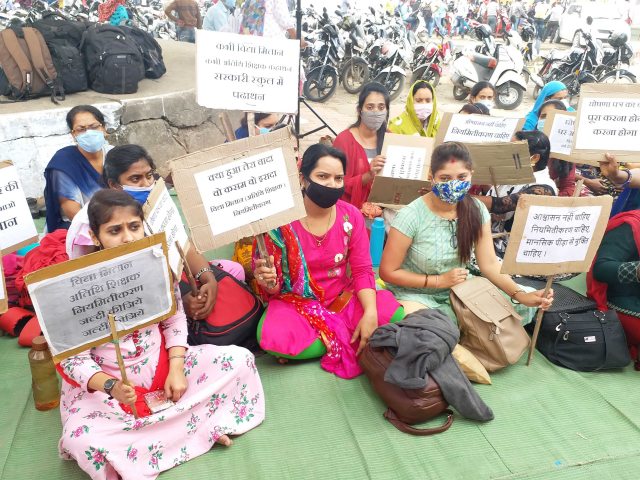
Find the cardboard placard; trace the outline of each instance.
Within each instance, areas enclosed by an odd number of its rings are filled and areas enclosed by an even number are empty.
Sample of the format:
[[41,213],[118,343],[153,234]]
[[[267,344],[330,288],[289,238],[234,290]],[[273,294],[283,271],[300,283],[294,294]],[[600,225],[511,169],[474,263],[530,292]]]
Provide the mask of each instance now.
[[531,165],[527,141],[518,141],[509,143],[492,143],[466,144],[473,160],[474,172],[471,180],[474,185],[519,185],[535,183],[535,179]]
[[579,159],[587,158],[582,163],[592,162],[603,159],[603,154],[608,152],[620,156],[627,156],[640,152],[640,84],[621,85],[617,84],[595,84],[588,83],[581,86],[580,99],[577,114],[574,138],[572,149],[572,156]]
[[8,309],[8,296],[6,288],[6,283],[4,275],[2,259],[2,255],[0,253],[0,314],[5,313]]
[[502,266],[502,273],[525,275],[539,275],[550,276],[560,274],[585,272],[589,270],[604,235],[609,218],[613,199],[609,196],[589,197],[557,197],[530,195],[522,195],[519,200],[509,241]]
[[93,347],[110,341],[111,335],[107,315],[114,313],[120,336],[168,318],[176,313],[176,305],[165,234],[161,233],[134,242],[88,255],[39,270],[26,276],[25,280],[35,311],[56,363]]
[[294,138],[289,128],[283,128],[270,133],[236,141],[177,158],[170,162],[173,180],[191,235],[191,240],[199,251],[208,251],[244,238],[266,232],[306,216],[294,152]]
[[452,113],[446,112],[443,116],[435,138],[435,145],[439,145],[445,142],[454,141],[465,143],[510,142],[512,137],[515,132],[521,129],[524,124],[524,118],[499,117],[486,115],[472,114],[464,114]]
[[434,144],[434,140],[428,137],[404,135],[388,133],[385,136],[383,147],[381,152],[386,158],[385,165],[380,175],[386,177],[390,177],[398,179],[421,180],[427,180],[431,156]]
[[[576,157],[572,157],[571,153],[573,142],[576,112],[572,112],[557,110],[553,110],[546,118],[543,132],[548,136],[551,146],[550,157],[573,162]],[[585,163],[583,160],[577,163]]]
[[202,106],[210,108],[264,112],[297,113],[298,107],[300,40],[235,34],[197,29],[196,34],[196,66],[197,102]]
[[180,214],[167,189],[164,180],[161,178],[157,180],[155,185],[143,207],[145,222],[145,233],[148,235],[164,232],[166,236],[169,254],[169,262],[171,269],[177,278],[181,277],[183,265],[182,259],[176,245],[177,241],[185,254],[188,250],[190,244],[188,236],[181,219]]
[[431,183],[425,180],[412,180],[391,178],[389,177],[376,176],[373,183],[371,191],[368,198],[369,202],[376,204],[382,207],[395,208],[406,205],[410,203],[421,196],[420,189],[431,189]]
[[0,253],[6,255],[26,246],[38,241],[38,235],[18,174],[17,169],[12,162],[8,161],[0,161]]

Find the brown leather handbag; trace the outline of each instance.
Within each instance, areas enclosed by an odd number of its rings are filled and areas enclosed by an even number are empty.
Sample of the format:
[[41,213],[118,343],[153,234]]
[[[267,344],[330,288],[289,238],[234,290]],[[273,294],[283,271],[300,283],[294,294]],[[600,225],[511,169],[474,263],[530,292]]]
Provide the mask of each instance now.
[[522,317],[516,312],[512,305],[489,280],[482,277],[475,277],[451,288],[450,297],[452,307],[457,317],[461,335],[460,344],[469,349],[489,372],[494,372],[517,362],[521,356],[529,347],[530,339],[521,324]]
[[[394,358],[387,348],[374,348],[368,344],[362,352],[359,358],[359,363],[371,383],[373,388],[382,399],[388,407],[383,416],[400,431],[414,435],[426,436],[446,431],[451,425],[453,421],[453,412],[447,408],[448,404],[444,398],[439,386],[432,376],[428,377],[427,385],[421,389],[404,389],[384,381],[385,372]],[[447,413],[447,420],[442,426],[434,428],[420,429],[411,426],[412,424],[421,423],[443,413]]]

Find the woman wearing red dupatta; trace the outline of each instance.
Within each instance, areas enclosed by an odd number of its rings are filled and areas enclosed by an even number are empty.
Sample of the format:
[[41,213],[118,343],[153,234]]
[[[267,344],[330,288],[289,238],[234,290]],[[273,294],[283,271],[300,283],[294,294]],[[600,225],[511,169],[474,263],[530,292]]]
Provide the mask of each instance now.
[[355,124],[339,134],[332,145],[346,154],[347,162],[344,180],[344,193],[341,199],[360,209],[368,199],[375,176],[382,171],[385,161],[385,157],[380,155],[389,118],[390,97],[386,88],[379,83],[373,82],[366,85],[360,93],[357,107],[358,119]]
[[636,370],[640,370],[640,360],[638,356],[640,344],[640,224],[640,211],[635,210],[621,213],[610,219],[606,232],[593,265],[587,276],[588,296],[596,301],[600,310],[605,310],[609,308],[616,310],[625,331],[630,352],[635,361]]
[[269,232],[266,241],[274,266],[266,268],[264,260],[255,259],[254,275],[268,301],[268,307],[258,327],[258,340],[262,349],[281,358],[304,359],[322,357],[321,364],[322,368],[343,378],[352,378],[362,373],[357,361],[357,356],[374,330],[380,325],[399,320],[404,316],[403,310],[389,291],[376,291],[367,235],[362,215],[355,207],[339,199],[343,192],[346,159],[343,153],[331,147],[318,144],[310,147],[303,156],[301,173],[307,217]]

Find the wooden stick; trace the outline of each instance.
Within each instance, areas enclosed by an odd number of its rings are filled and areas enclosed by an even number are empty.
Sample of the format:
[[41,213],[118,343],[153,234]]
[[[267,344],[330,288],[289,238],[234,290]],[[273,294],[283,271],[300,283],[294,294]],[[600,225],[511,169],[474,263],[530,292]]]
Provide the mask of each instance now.
[[248,112],[247,115],[247,125],[249,137],[251,137],[256,136],[255,127],[255,116],[254,112]]
[[493,167],[490,166],[489,169],[492,182],[495,192],[497,198],[501,198],[500,197],[498,190],[498,185],[494,174]]
[[175,245],[182,260],[187,278],[190,285],[191,291],[191,295],[195,298],[198,294],[198,290],[196,280],[193,274],[187,261],[186,256],[184,252],[178,242],[176,240]]
[[[108,319],[110,327],[112,339],[112,343],[115,345],[117,360],[121,375],[121,379],[124,384],[128,386],[132,386],[131,385],[127,378],[126,371],[120,348],[119,342],[119,338],[115,323],[115,316],[111,313],[108,314]],[[136,419],[139,418],[138,414],[137,409],[134,401],[131,405],[133,414]]]
[[[270,268],[273,266],[270,261],[268,251],[264,237],[265,234],[260,234],[255,237],[257,243],[258,249],[261,259],[266,260],[265,267]],[[273,281],[269,283],[269,287],[272,288],[276,285]]]
[[231,124],[230,118],[226,112],[219,113],[219,119],[224,130],[226,139],[228,142],[232,142],[236,140],[236,137]]
[[[537,341],[544,311],[541,309],[539,309],[536,316],[536,321],[532,338],[529,351],[527,362],[527,366],[529,366],[532,360],[533,354]],[[543,298],[545,298],[550,290],[554,279],[554,275],[552,275],[547,277],[547,281],[544,289]],[[576,184],[575,190],[573,196],[575,198],[579,197],[583,186],[584,180],[579,180]]]

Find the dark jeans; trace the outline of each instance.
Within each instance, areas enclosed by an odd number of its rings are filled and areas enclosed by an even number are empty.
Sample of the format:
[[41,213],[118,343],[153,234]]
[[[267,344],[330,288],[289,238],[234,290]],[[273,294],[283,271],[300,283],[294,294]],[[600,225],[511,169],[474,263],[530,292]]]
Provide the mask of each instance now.
[[535,19],[535,21],[537,32],[537,38],[542,39],[540,40],[544,39],[545,27],[545,23],[544,19]]
[[182,27],[176,26],[177,41],[180,41],[192,43],[195,43],[195,27]]
[[551,43],[554,41],[559,27],[559,22],[557,21],[548,21],[545,30],[544,42],[548,37]]
[[494,16],[492,15],[487,17],[487,21],[489,26],[490,26],[492,32],[495,33],[496,31],[497,20],[497,16]]

